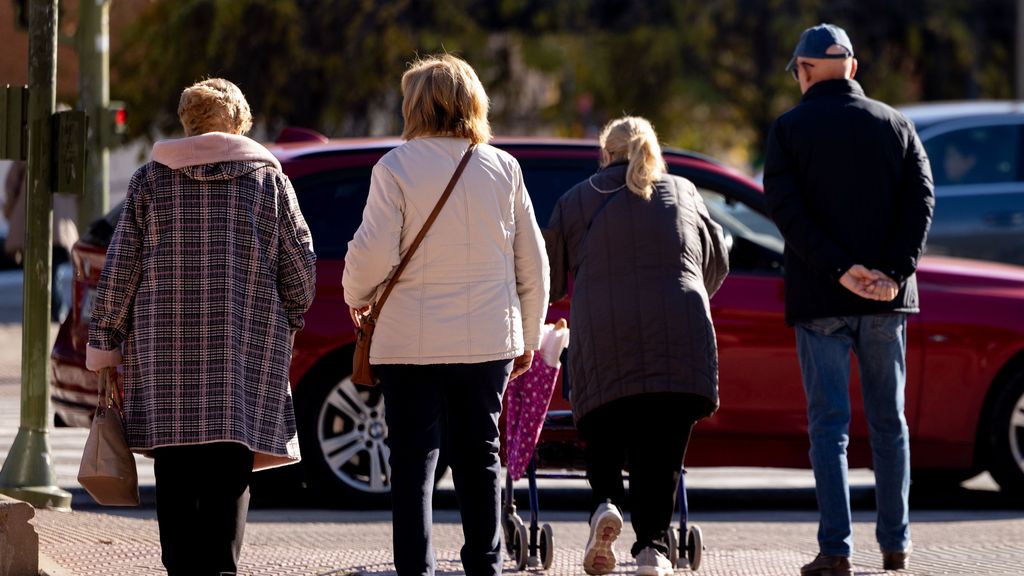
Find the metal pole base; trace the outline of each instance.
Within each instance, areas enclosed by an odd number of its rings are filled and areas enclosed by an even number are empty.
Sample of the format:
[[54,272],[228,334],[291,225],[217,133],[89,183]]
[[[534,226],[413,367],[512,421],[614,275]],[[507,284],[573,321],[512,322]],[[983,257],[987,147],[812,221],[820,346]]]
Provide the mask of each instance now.
[[45,508],[61,510],[70,510],[71,494],[59,488],[56,484],[56,476],[49,447],[47,431],[20,427],[17,435],[0,472],[0,492],[13,498],[27,502],[37,508]]

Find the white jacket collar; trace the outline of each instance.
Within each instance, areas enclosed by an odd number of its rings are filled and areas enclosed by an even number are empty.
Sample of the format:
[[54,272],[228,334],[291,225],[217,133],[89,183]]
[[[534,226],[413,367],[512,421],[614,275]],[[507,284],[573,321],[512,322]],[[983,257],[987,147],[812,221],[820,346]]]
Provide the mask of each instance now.
[[279,170],[282,168],[279,162],[267,148],[255,141],[245,136],[216,132],[211,132],[195,136],[171,140],[162,140],[155,143],[152,150],[151,159],[172,169],[179,169],[185,167],[231,161],[252,161],[269,163]]

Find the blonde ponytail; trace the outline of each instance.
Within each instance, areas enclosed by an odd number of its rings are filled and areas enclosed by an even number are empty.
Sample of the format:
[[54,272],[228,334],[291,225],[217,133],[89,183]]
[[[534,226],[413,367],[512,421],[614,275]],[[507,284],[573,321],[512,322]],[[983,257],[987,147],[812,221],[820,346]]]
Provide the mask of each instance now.
[[629,163],[626,178],[626,185],[630,191],[648,201],[651,197],[654,183],[658,181],[664,173],[666,168],[656,134],[649,121],[640,117],[623,117],[610,122],[605,126],[599,139],[601,147],[601,165],[606,166],[615,160],[627,159]]

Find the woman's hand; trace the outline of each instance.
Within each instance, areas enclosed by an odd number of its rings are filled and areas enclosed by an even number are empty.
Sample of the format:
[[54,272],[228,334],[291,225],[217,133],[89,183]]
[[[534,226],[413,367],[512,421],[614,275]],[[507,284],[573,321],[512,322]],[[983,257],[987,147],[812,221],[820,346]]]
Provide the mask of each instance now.
[[526,372],[532,365],[534,355],[534,351],[529,350],[520,356],[514,359],[512,372],[509,379],[512,380]]
[[360,317],[368,313],[371,307],[372,306],[368,305],[366,307],[360,308],[349,307],[350,316],[355,327],[360,327],[361,325]]

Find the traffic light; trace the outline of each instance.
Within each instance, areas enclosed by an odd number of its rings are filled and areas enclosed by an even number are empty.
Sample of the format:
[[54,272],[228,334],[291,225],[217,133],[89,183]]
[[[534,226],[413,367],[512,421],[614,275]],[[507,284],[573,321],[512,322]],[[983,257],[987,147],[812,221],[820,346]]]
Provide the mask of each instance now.
[[101,124],[103,132],[102,139],[103,145],[109,147],[118,146],[124,142],[128,131],[126,107],[124,102],[116,101],[111,101],[102,112]]

